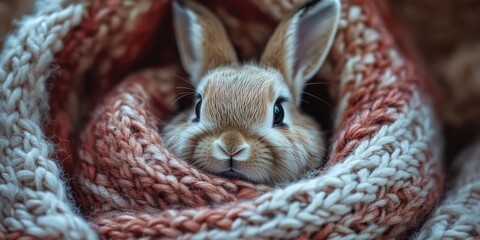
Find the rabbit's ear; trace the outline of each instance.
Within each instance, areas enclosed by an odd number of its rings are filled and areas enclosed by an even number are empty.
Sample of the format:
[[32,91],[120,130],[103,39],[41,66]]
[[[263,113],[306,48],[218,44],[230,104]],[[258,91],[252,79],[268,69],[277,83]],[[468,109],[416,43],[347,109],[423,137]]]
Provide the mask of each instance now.
[[292,88],[295,98],[299,99],[305,83],[318,72],[326,57],[332,45],[339,21],[340,17],[341,4],[339,0],[314,0],[307,3],[281,22],[268,42],[264,53],[261,58],[261,65],[275,68],[281,72],[288,84]]
[[231,64],[237,62],[237,57],[234,49],[228,37],[225,29],[219,20],[212,12],[191,0],[175,0],[173,4],[174,27],[182,64],[184,68],[189,74],[194,84],[197,84],[199,79],[209,70],[214,68]]

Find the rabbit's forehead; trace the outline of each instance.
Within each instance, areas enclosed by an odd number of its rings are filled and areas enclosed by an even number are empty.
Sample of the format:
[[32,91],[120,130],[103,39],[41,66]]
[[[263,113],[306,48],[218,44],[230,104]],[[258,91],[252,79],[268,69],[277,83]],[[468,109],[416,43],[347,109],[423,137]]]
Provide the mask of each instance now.
[[240,66],[238,67],[228,67],[217,69],[208,73],[202,80],[198,88],[199,92],[206,97],[212,95],[227,99],[231,98],[238,99],[240,98],[244,101],[254,101],[267,100],[273,103],[279,95],[288,95],[283,97],[289,97],[288,89],[281,76],[281,75],[274,71],[253,66]]
[[281,76],[267,70],[253,67],[239,67],[237,68],[228,68],[216,70],[207,74],[200,84],[198,90],[204,100],[204,106],[205,114],[207,118],[216,122],[222,122],[232,124],[232,121],[241,121],[245,123],[263,123],[269,116],[273,105],[279,96],[289,98],[290,94],[287,87],[279,77]]

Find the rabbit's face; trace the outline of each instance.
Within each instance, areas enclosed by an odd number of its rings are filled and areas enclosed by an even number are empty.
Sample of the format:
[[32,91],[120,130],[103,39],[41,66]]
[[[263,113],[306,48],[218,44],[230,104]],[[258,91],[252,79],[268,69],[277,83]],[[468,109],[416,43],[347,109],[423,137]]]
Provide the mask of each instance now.
[[164,137],[166,142],[174,152],[200,169],[216,174],[242,178],[255,182],[272,183],[290,181],[297,178],[320,164],[323,142],[318,130],[313,120],[299,114],[296,107],[290,90],[280,74],[272,69],[266,69],[251,65],[218,68],[208,73],[200,82],[197,88],[196,105],[192,110],[174,120],[172,124],[166,127]]
[[183,67],[189,73],[192,84],[196,87],[197,97],[195,105],[191,110],[176,117],[164,130],[164,138],[166,143],[174,153],[199,168],[212,173],[244,178],[251,181],[271,184],[295,180],[303,176],[305,172],[320,165],[324,147],[323,140],[314,121],[308,117],[300,114],[298,108],[300,99],[305,83],[317,73],[323,63],[332,44],[339,21],[341,4],[339,0],[311,0],[281,21],[268,42],[258,64],[240,64],[235,51],[220,20],[210,11],[194,1],[175,0],[172,5],[176,38]]

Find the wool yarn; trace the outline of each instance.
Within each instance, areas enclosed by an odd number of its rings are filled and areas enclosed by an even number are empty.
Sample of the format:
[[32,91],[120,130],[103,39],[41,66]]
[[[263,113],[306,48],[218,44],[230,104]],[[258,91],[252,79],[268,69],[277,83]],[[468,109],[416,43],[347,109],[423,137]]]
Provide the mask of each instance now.
[[[42,237],[77,239],[116,238],[267,239],[271,238],[294,239],[388,239],[405,237],[426,218],[441,197],[443,187],[442,138],[430,95],[415,66],[396,44],[371,1],[349,0],[342,3],[342,18],[335,42],[321,75],[329,81],[335,102],[334,126],[330,152],[325,167],[300,181],[274,188],[239,180],[233,180],[201,172],[170,153],[164,146],[160,133],[162,126],[174,113],[179,92],[177,87],[186,84],[177,65],[167,18],[170,1],[147,0],[135,1],[85,1],[81,4],[57,0],[48,10],[39,10],[22,22],[16,34],[11,35],[1,56],[0,87],[0,151],[0,199],[7,204],[0,206],[0,238]],[[235,38],[234,42],[246,56],[254,55],[256,48],[250,42],[262,43],[264,35],[256,36],[255,30],[272,28],[251,11],[262,12],[276,20],[303,1],[263,0],[240,5],[232,12],[226,11],[228,5],[219,1],[209,1],[208,5],[219,12],[231,33],[238,26],[247,34],[244,38]],[[475,236],[476,226],[467,229],[465,220],[455,222],[456,215],[446,209],[450,203],[458,204],[462,200],[452,195],[452,199],[443,201],[416,236],[421,239],[438,232],[436,236]],[[65,183],[71,184],[75,202],[68,198]],[[473,205],[459,204],[458,211],[471,211]],[[249,28],[235,24],[244,18],[251,24]],[[46,110],[50,108],[50,120],[45,124]],[[81,208],[81,216],[75,211],[76,207]],[[473,187],[461,191],[475,192]],[[448,193],[458,193],[458,187]]]
[[[392,238],[401,236],[425,217],[440,197],[443,182],[440,158],[441,143],[436,122],[426,95],[412,65],[395,46],[371,4],[366,2],[356,4],[344,2],[341,25],[324,73],[332,81],[337,83],[336,96],[338,103],[336,114],[336,130],[332,151],[325,169],[315,177],[280,188],[271,189],[241,181],[233,181],[200,172],[174,156],[163,145],[157,129],[159,119],[166,119],[169,96],[160,97],[150,91],[157,81],[154,73],[142,72],[126,79],[97,109],[82,136],[80,147],[80,168],[75,176],[74,187],[81,192],[77,198],[90,214],[91,221],[101,236],[118,238],[154,236],[190,238],[232,239],[239,238],[372,238],[381,237]],[[157,73],[166,76],[176,75]]]
[[47,95],[46,82],[51,72],[50,65],[56,53],[61,50],[63,37],[76,25],[80,22],[84,10],[80,5],[71,3],[64,5],[59,0],[46,8],[38,9],[35,14],[22,20],[17,31],[6,39],[0,61],[0,196],[0,239],[16,239],[20,237],[50,238],[91,239],[97,238],[89,225],[79,216],[68,200],[65,184],[61,178],[61,171],[58,166],[56,160],[51,158],[53,148],[41,128],[45,110],[49,109],[46,103]]
[[416,239],[480,239],[480,175],[478,174],[480,171],[480,142],[471,145],[458,156],[454,161],[455,167],[452,183],[448,191],[444,200],[440,203],[419,232],[417,232]]

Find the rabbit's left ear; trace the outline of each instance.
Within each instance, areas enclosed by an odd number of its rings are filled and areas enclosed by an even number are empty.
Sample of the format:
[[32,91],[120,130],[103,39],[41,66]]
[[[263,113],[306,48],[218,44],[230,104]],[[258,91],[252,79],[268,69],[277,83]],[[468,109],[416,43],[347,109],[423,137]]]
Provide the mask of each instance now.
[[270,39],[262,56],[260,61],[262,65],[275,68],[280,71],[290,87],[291,87],[296,99],[299,100],[305,83],[317,73],[322,65],[332,45],[337,29],[340,18],[340,13],[341,7],[340,0],[315,0],[308,2],[281,22]]
[[173,3],[173,18],[174,28],[179,50],[182,64],[184,68],[190,75],[191,80],[195,86],[202,76],[210,70],[215,68],[237,63],[237,56],[224,27],[221,22],[212,12],[195,1],[191,0],[175,0]]

